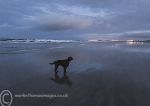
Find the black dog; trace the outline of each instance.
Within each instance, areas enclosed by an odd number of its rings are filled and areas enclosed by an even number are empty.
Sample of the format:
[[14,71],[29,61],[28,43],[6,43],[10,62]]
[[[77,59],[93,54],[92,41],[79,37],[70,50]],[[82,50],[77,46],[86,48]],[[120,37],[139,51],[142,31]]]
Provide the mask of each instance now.
[[64,73],[66,73],[66,70],[70,63],[73,59],[72,57],[68,57],[67,59],[63,60],[57,60],[52,63],[48,63],[53,65],[54,63],[55,67],[55,73],[59,72],[57,70],[59,66],[62,66],[64,69]]

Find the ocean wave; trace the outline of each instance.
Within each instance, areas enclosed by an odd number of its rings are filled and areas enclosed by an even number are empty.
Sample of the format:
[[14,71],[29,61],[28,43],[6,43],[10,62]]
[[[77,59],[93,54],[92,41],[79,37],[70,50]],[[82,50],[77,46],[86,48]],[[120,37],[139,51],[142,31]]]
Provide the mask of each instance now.
[[130,42],[128,43],[132,42],[130,43],[134,42],[134,43],[138,42],[136,43],[141,42],[148,42],[146,43],[150,42],[150,40],[102,40],[96,39],[82,40],[61,40],[47,39],[12,39],[6,38],[4,39],[0,38],[0,43],[67,43],[82,42]]
[[45,39],[0,39],[0,42],[3,43],[68,43],[79,42],[81,41],[75,40],[59,40]]

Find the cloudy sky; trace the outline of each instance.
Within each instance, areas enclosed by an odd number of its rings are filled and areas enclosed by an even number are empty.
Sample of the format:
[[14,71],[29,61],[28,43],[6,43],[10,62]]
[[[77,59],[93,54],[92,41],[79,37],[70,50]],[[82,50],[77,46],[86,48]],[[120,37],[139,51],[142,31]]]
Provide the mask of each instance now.
[[150,39],[150,0],[0,0],[0,38],[5,38],[9,37],[14,38],[40,38],[61,39]]

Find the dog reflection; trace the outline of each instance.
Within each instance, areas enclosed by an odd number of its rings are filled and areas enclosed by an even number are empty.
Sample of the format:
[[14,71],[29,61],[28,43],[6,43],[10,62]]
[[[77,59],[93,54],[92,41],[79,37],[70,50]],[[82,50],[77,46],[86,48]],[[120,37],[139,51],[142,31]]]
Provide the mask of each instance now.
[[53,78],[49,78],[52,80],[56,83],[61,84],[68,84],[66,85],[72,86],[72,83],[67,75],[68,74],[64,74],[61,78],[57,73],[55,73],[55,77]]

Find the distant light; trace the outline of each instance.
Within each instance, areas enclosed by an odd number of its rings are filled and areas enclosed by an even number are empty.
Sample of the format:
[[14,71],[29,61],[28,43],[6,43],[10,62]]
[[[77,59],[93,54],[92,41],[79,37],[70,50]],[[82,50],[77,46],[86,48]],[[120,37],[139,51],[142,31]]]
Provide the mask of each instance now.
[[130,45],[142,45],[143,43],[143,41],[139,41],[138,39],[138,41],[134,40],[127,40],[127,44]]

